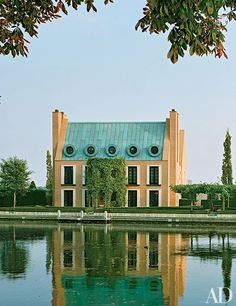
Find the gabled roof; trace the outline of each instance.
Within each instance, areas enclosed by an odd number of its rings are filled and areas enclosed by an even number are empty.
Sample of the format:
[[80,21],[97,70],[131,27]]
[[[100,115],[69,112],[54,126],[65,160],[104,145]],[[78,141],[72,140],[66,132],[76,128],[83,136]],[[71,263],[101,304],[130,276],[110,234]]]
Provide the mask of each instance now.
[[[66,133],[65,142],[64,146],[71,145],[76,148],[76,154],[70,157],[66,156],[63,151],[62,158],[64,160],[85,160],[89,158],[85,153],[85,149],[88,145],[92,145],[96,147],[97,151],[96,157],[103,157],[101,158],[109,157],[106,153],[106,148],[110,145],[115,145],[118,149],[118,153],[115,157],[122,157],[128,160],[162,160],[163,151],[165,128],[165,122],[103,122],[77,123],[69,122]],[[131,145],[135,145],[140,149],[140,153],[136,156],[130,156],[127,152],[127,148]],[[158,155],[154,157],[149,154],[148,149],[153,145],[157,145],[159,150]]]

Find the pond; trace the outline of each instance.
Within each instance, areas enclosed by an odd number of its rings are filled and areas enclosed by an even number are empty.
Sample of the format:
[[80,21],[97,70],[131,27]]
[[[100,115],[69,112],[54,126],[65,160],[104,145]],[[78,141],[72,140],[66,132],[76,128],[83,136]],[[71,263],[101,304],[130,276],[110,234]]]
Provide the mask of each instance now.
[[128,305],[164,305],[169,306],[214,305],[218,302],[231,301],[226,305],[236,305],[236,283],[233,275],[236,275],[236,231],[207,230],[184,228],[159,227],[155,225],[87,225],[8,223],[0,222],[0,305],[7,306],[19,305],[26,306],[47,306]]

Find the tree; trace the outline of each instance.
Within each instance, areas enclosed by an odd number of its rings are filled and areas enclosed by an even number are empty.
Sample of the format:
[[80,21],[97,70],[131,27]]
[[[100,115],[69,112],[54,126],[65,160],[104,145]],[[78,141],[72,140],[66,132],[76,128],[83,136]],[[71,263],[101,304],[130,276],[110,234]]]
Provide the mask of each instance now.
[[4,240],[3,245],[1,248],[1,269],[3,274],[7,274],[5,275],[10,279],[20,278],[25,276],[26,270],[28,264],[29,258],[29,253],[24,244],[17,244],[15,240],[8,241],[10,240]]
[[[170,187],[173,192],[183,195],[187,196],[188,199],[191,200],[191,205],[192,207],[195,203],[196,197],[198,194],[206,194],[208,199],[209,201],[210,199],[210,205],[212,209],[213,207],[213,200],[219,198],[222,200],[222,206],[224,211],[225,207],[225,198],[229,198],[230,194],[235,193],[236,191],[236,185],[222,185],[217,183],[211,184],[203,183],[198,184],[176,185],[171,185]],[[228,206],[229,208],[229,204],[228,202]]]
[[51,155],[49,150],[47,150],[46,165],[47,169],[46,180],[46,188],[50,190],[52,190],[53,182],[53,171],[52,164]]
[[223,145],[224,147],[223,159],[222,168],[222,175],[221,180],[224,185],[231,185],[233,184],[232,169],[232,164],[231,145],[231,137],[229,131],[230,130],[227,130],[224,143]]
[[[227,57],[224,47],[224,33],[227,29],[228,22],[236,19],[236,4],[234,0],[173,0],[168,1],[162,0],[148,0],[143,10],[144,15],[137,23],[135,28],[140,29],[144,32],[154,33],[158,34],[168,32],[168,40],[172,44],[167,56],[175,64],[178,60],[179,56],[184,56],[186,50],[189,48],[190,55],[196,54],[200,56],[204,55],[213,54],[219,58],[223,55]],[[2,0],[0,3],[0,54],[7,54],[27,56],[28,50],[26,44],[29,43],[25,36],[37,37],[39,25],[61,17],[61,13],[68,14],[68,7],[72,6],[76,11],[83,3],[86,7],[88,12],[92,10],[96,12],[97,10],[94,4],[95,0],[39,0],[30,1]],[[112,0],[104,0],[105,5],[114,1]]]
[[31,181],[30,185],[29,186],[29,190],[36,190],[37,189],[36,185],[34,181]]
[[19,159],[15,156],[16,157],[9,158],[5,160],[3,158],[0,164],[0,183],[2,187],[3,188],[8,192],[12,192],[13,194],[13,206],[15,209],[16,203],[16,198],[18,193],[22,193],[26,191],[28,189],[30,176],[33,172],[29,170],[27,165],[27,161],[23,160],[24,159]]

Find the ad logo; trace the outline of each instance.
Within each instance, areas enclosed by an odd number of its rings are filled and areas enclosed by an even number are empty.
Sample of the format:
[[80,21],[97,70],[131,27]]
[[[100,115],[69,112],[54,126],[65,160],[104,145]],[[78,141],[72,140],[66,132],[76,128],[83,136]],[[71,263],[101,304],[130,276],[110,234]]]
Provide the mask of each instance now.
[[[217,304],[226,304],[232,301],[233,297],[233,293],[231,289],[226,287],[216,287],[218,288],[218,292],[215,292],[214,288],[211,288],[210,292],[209,293],[208,297],[205,303],[208,304],[212,303]],[[227,296],[227,300],[225,300],[224,301],[223,296],[225,293]]]

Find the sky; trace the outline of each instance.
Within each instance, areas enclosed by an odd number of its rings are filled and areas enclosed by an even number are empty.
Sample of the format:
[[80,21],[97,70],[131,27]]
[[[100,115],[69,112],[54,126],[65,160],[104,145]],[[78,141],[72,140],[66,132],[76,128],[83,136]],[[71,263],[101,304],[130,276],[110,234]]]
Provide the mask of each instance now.
[[41,26],[39,30],[39,38],[32,39],[29,47],[30,53],[27,58],[6,56],[0,56],[0,93],[1,97],[0,112],[0,159],[15,156],[28,160],[29,169],[33,170],[32,178],[38,186],[44,186],[46,179],[46,151],[52,147],[51,115],[53,110],[58,109],[66,113],[70,121],[164,121],[169,115],[169,111],[174,108],[180,113],[181,127],[186,131],[188,178],[194,182],[216,182],[220,180],[223,151],[223,142],[228,127],[232,136],[233,171],[236,179],[236,85],[235,78],[236,56],[236,26],[233,22],[228,28],[225,45],[229,59],[217,59],[213,57],[191,57],[187,55],[174,65],[166,58],[170,46],[167,40],[167,35],[151,35],[134,29],[137,20],[142,17],[142,9],[145,4],[145,0],[116,0],[114,4],[107,6],[99,4],[97,13],[87,13],[83,6],[78,12],[72,12],[59,20]]

